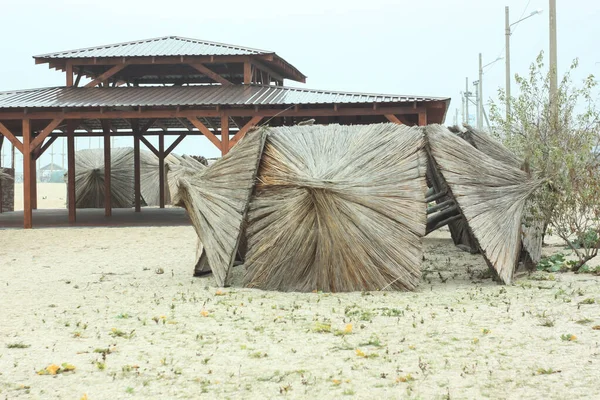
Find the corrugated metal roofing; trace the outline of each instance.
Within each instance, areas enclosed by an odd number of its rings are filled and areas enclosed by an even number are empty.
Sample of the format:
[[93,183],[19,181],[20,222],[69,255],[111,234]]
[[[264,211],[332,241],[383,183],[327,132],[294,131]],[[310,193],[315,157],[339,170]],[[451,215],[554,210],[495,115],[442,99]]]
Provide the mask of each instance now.
[[221,43],[193,39],[174,36],[163,37],[127,42],[65,51],[45,54],[34,56],[34,58],[59,59],[72,58],[93,58],[116,57],[140,57],[163,56],[203,56],[246,55],[274,54],[274,52]]
[[304,89],[278,86],[240,85],[223,86],[219,85],[200,85],[202,86],[138,87],[92,88],[70,87],[58,87],[8,92],[0,92],[0,108],[50,108],[103,107],[137,107],[204,106],[286,105],[307,104],[391,103],[420,102],[448,100],[445,98],[344,92]]

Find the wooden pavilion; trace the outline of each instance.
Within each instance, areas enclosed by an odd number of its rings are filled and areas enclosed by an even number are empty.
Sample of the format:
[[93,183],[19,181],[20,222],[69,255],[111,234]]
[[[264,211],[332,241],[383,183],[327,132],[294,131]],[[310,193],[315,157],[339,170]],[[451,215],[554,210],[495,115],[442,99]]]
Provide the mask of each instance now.
[[[32,228],[32,210],[37,209],[37,198],[35,162],[58,137],[67,137],[69,222],[74,223],[76,219],[75,198],[75,137],[100,136],[104,138],[105,176],[105,216],[111,216],[110,191],[110,145],[112,136],[130,136],[134,139],[135,211],[140,212],[140,141],[157,156],[162,167],[165,159],[188,135],[203,135],[225,154],[253,127],[259,124],[275,126],[291,125],[312,117],[318,124],[366,124],[390,121],[408,125],[423,125],[444,122],[450,99],[442,98],[324,91],[284,86],[285,80],[305,83],[307,76],[274,52],[173,36],[143,40],[46,54],[35,56],[35,62],[65,73],[65,86],[5,92],[0,92],[0,151],[5,137],[23,156],[24,210],[24,228]],[[160,169],[160,206],[164,208],[164,167]],[[173,135],[177,138],[167,149],[163,143],[166,135]],[[159,137],[157,149],[146,138],[151,135]]]

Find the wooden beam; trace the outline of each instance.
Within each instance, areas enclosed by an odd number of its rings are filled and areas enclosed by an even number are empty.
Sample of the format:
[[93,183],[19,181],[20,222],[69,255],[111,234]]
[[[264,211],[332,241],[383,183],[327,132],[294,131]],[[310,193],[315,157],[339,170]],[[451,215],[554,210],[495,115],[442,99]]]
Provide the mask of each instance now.
[[119,64],[114,66],[102,74],[97,77],[83,87],[93,87],[103,82],[105,82],[111,77],[125,68],[128,64]]
[[222,148],[221,142],[203,123],[199,121],[197,117],[193,116],[195,117],[188,117],[188,119],[198,130],[204,134],[204,136],[208,138],[218,149]]
[[56,118],[31,142],[30,147],[30,151],[34,151],[34,149],[42,144],[47,137],[51,134],[54,129],[58,127],[63,120],[62,118]]
[[77,126],[77,121],[71,121],[73,120],[67,122],[67,151],[68,167],[67,174],[68,176],[67,181],[68,201],[69,223],[74,224],[76,221],[76,198],[75,175],[75,139],[74,132]]
[[[186,134],[182,134],[169,146],[165,152],[164,156],[166,157],[167,156],[176,148],[187,135]],[[165,137],[161,135],[163,138]]]
[[164,160],[165,156],[164,141],[164,135],[159,135],[159,208],[165,208],[165,167]]
[[10,141],[14,147],[18,149],[22,154],[23,152],[23,144],[14,136],[10,130],[8,130],[0,121],[0,133]]
[[54,142],[58,137],[59,136],[51,136],[48,141],[41,146],[38,151],[35,152],[34,155],[35,160],[39,159],[40,156],[44,154],[47,150]]
[[37,193],[37,168],[35,155],[40,149],[40,145],[38,147],[31,151],[31,181],[31,206],[32,210],[37,210],[37,202],[38,198]]
[[145,144],[148,149],[158,157],[160,157],[160,155],[158,151],[144,136],[140,135],[139,134],[139,138],[141,142]]
[[77,76],[75,82],[73,86],[78,87],[80,83],[81,78],[83,74],[83,68],[79,67],[78,70]]
[[229,117],[225,115],[224,114],[221,118],[221,144],[222,142],[221,151],[223,156],[227,154],[229,151]]
[[73,86],[73,66],[71,63],[67,63],[66,68],[66,86],[68,87]]
[[105,216],[109,218],[112,214],[112,208],[111,173],[111,147],[110,126],[105,122],[103,122],[102,126],[104,134],[104,196]]
[[230,143],[230,148],[232,147],[240,140],[245,136],[249,129],[250,129],[255,126],[261,121],[263,117],[259,116],[255,116],[245,125],[241,128],[231,140]]
[[274,80],[279,80],[281,81],[285,78],[262,63],[258,61],[253,59],[251,62],[254,66],[262,71],[263,71],[270,75],[270,77],[274,78]]
[[144,126],[140,128],[139,133],[142,134],[146,133],[154,124],[156,122],[157,118],[151,118]]
[[428,124],[427,113],[425,112],[419,112],[418,117],[418,125],[421,126],[425,126]]
[[190,64],[190,66],[197,70],[208,77],[216,82],[220,83],[223,85],[232,85],[232,82],[224,78],[220,75],[211,70],[204,65],[199,63],[197,64]]
[[251,61],[248,61],[244,62],[244,84],[250,84],[252,81],[252,64],[249,62]]
[[393,123],[400,124],[398,125],[403,125],[403,124],[395,115],[391,114],[386,114],[385,116],[388,120],[389,121]]
[[24,229],[32,229],[32,217],[31,190],[32,184],[31,179],[32,175],[31,172],[32,160],[30,148],[31,138],[31,125],[29,119],[22,119],[23,148],[27,151],[23,151],[23,182],[24,216]]
[[89,111],[40,111],[0,112],[0,120],[20,120],[24,118],[37,119],[53,119],[59,117],[66,119],[129,119],[152,118],[179,118],[202,117],[219,117],[223,114],[234,117],[251,117],[255,116],[270,117],[276,116],[281,117],[311,117],[326,116],[383,115],[387,114],[402,115],[416,115],[427,110],[423,106],[416,109],[409,107],[380,107],[374,111],[370,105],[363,107],[338,107],[337,111],[331,107],[319,108],[291,108],[287,109],[279,108],[262,108],[257,111],[253,108],[235,108],[218,111],[217,109],[153,110],[131,111],[103,111],[99,110]]

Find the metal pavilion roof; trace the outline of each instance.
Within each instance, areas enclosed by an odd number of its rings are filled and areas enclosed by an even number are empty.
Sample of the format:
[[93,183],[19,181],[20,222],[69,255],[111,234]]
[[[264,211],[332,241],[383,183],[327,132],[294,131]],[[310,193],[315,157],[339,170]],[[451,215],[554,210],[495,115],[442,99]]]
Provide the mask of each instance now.
[[227,44],[174,36],[161,37],[78,49],[50,53],[34,56],[34,58],[55,59],[90,58],[133,57],[174,56],[218,56],[241,55],[252,55],[275,54],[275,52]]
[[276,86],[248,85],[201,85],[197,86],[168,86],[91,88],[71,87],[56,87],[5,92],[0,92],[0,108],[66,108],[89,107],[157,107],[184,106],[227,106],[321,104],[397,103],[445,101],[449,98],[343,92],[305,89]]

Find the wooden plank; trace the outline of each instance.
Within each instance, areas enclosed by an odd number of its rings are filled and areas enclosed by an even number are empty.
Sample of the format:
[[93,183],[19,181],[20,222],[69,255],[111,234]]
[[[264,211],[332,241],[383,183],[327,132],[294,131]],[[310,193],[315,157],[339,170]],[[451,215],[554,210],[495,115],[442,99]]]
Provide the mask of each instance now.
[[391,114],[385,114],[385,116],[388,120],[389,121],[393,123],[400,124],[398,125],[403,125],[403,124],[395,115]]
[[248,61],[244,62],[244,84],[250,84],[252,81],[252,64],[249,62],[251,61]]
[[[186,134],[182,134],[169,146],[165,152],[164,156],[166,157],[167,156],[176,148],[187,135]],[[164,138],[164,137],[162,134],[161,136]]]
[[397,107],[379,107],[374,111],[370,104],[363,107],[338,107],[337,111],[333,109],[333,106],[325,108],[292,108],[288,109],[276,108],[262,108],[256,112],[254,106],[243,109],[226,109],[220,111],[216,109],[156,110],[126,111],[103,111],[99,110],[89,111],[38,111],[28,110],[26,114],[22,112],[0,112],[0,120],[20,120],[26,117],[33,119],[53,119],[59,116],[65,119],[103,119],[178,118],[211,117],[219,117],[223,114],[234,117],[249,117],[256,116],[271,117],[275,116],[282,117],[307,117],[330,116],[381,115],[389,114],[402,115],[416,115],[422,112],[426,112],[426,108],[422,107],[414,108],[405,106]]
[[67,62],[66,69],[66,86],[69,87],[73,86],[73,65],[69,62]]
[[219,149],[221,149],[221,142],[203,123],[199,121],[197,117],[193,116],[195,117],[189,117],[187,118],[190,122],[193,125]]
[[148,149],[158,157],[160,157],[158,150],[143,136],[141,135],[139,135],[139,140],[140,138],[141,142],[145,144]]
[[34,156],[35,160],[39,159],[40,156],[43,155],[59,136],[54,136],[51,136],[49,140],[40,147],[39,150],[35,152]]
[[68,169],[67,173],[68,177],[67,181],[68,201],[69,223],[74,224],[76,221],[76,198],[75,175],[75,139],[74,132],[77,125],[77,121],[67,121],[67,151]]
[[228,154],[229,150],[229,117],[225,115],[224,114],[221,118],[221,141],[222,145],[221,149],[222,155]]
[[8,130],[0,121],[0,133],[10,141],[14,147],[18,149],[22,154],[23,152],[23,144],[14,136],[10,130]]
[[165,156],[164,147],[164,135],[159,135],[159,208],[165,208],[165,167],[164,160]]
[[36,147],[40,146],[47,137],[51,134],[54,129],[58,127],[63,120],[63,118],[55,118],[31,143],[30,146],[30,151],[33,151]]
[[263,117],[261,116],[254,116],[248,123],[241,128],[231,140],[230,143],[230,148],[232,147],[240,140],[245,136],[249,129],[250,129],[255,126],[261,121]]
[[32,176],[31,171],[32,160],[30,148],[31,138],[31,125],[29,119],[22,119],[23,148],[27,150],[23,154],[23,178],[24,212],[24,229],[32,229],[32,217],[31,188],[32,184],[31,179]]
[[200,72],[216,82],[220,83],[223,85],[232,85],[232,82],[224,78],[220,75],[211,70],[204,65],[200,63],[196,64],[190,64],[190,67],[191,66]]
[[128,64],[119,64],[114,66],[102,74],[97,77],[83,87],[92,87],[96,86],[101,83],[104,82],[111,77],[125,68]]
[[111,146],[110,127],[107,123],[103,123],[104,141],[104,181],[105,187],[104,196],[105,216],[109,218],[112,214],[111,177]]
[[425,112],[419,112],[418,117],[418,125],[421,126],[425,126],[428,124],[427,113]]

